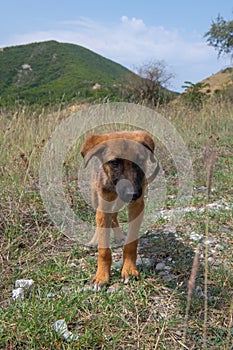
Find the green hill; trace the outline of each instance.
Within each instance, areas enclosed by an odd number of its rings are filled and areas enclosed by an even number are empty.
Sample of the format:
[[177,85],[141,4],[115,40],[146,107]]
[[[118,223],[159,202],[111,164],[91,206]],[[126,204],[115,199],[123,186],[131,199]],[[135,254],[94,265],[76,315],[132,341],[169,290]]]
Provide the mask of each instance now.
[[[77,45],[71,44],[59,43],[55,41],[48,41],[39,43],[3,48],[0,52],[0,105],[9,104],[13,103],[18,100],[30,103],[49,103],[63,100],[68,101],[78,98],[96,98],[102,94],[108,95],[108,93],[117,94],[117,85],[125,80],[131,72],[128,69],[85,48]],[[95,85],[96,89],[92,89]]]

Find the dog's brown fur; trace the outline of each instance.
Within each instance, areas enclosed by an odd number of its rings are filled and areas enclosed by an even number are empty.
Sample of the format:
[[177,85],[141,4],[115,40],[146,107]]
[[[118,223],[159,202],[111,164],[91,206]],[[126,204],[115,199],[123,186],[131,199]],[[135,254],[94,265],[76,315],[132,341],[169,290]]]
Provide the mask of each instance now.
[[[98,243],[98,266],[95,278],[93,280],[99,289],[104,284],[109,282],[111,265],[112,261],[110,246],[110,229],[112,228],[118,240],[122,240],[124,236],[119,227],[117,216],[119,208],[119,202],[128,202],[129,228],[128,234],[125,241],[123,251],[123,257],[122,280],[127,283],[131,274],[138,278],[139,274],[136,267],[136,263],[138,239],[138,235],[143,216],[144,206],[144,194],[147,181],[144,174],[146,162],[148,154],[152,157],[154,150],[154,142],[148,133],[143,131],[124,131],[106,134],[94,134],[87,138],[82,146],[81,153],[84,158],[85,166],[94,155],[100,160],[102,165],[95,174],[92,184],[92,198],[93,204],[96,209],[96,232],[91,242],[93,244]],[[118,183],[124,183],[118,189]],[[118,182],[123,180],[126,182]]]

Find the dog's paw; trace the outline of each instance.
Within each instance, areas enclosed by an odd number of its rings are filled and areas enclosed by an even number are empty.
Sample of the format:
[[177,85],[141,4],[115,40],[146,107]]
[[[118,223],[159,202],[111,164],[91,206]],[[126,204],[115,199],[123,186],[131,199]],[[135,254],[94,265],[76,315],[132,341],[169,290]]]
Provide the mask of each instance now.
[[139,272],[137,270],[136,265],[132,263],[133,264],[127,263],[127,264],[125,263],[122,269],[121,277],[122,277],[121,281],[125,284],[128,284],[130,280],[130,277],[133,276],[138,280],[139,278]]
[[108,273],[98,272],[97,272],[95,277],[94,277],[92,281],[94,284],[94,289],[95,291],[99,291],[103,289],[106,285],[108,285],[110,278],[109,274]]
[[95,292],[98,292],[102,290],[106,287],[108,283],[100,283],[94,282],[93,289]]

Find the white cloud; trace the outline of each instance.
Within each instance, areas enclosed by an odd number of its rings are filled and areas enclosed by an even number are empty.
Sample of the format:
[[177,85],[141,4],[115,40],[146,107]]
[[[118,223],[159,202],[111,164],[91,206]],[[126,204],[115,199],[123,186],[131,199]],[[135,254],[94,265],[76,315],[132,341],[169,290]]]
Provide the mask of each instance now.
[[131,19],[130,19],[126,16],[122,16],[121,19],[121,23],[126,26],[127,29],[131,28],[137,31],[139,31],[145,29],[146,29],[146,27],[142,19],[137,19],[134,17]]
[[41,31],[18,36],[14,36],[12,44],[21,44],[31,42],[49,40],[55,40],[63,42],[69,42],[84,46],[100,54],[124,65],[132,69],[132,68],[152,59],[159,60],[164,60],[171,68],[172,72],[176,74],[176,79],[174,82],[174,88],[179,89],[185,80],[189,80],[195,82],[199,81],[210,74],[214,73],[222,67],[222,63],[217,61],[215,52],[197,35],[183,33],[175,28],[169,30],[161,26],[147,26],[142,19],[132,18],[123,15],[118,23],[114,25],[106,25],[99,23],[87,18],[82,17],[75,21],[63,21],[58,24],[59,29],[46,31]]

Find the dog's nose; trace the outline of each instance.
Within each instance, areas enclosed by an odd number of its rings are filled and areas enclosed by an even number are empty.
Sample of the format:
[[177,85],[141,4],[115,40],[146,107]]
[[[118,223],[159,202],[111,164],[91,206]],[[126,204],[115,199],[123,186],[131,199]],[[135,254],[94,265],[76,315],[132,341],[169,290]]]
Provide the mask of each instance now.
[[121,198],[125,203],[127,203],[131,202],[132,198],[133,200],[134,193],[130,192],[125,192]]
[[137,200],[142,194],[142,190],[141,188],[136,191],[135,191],[133,186],[129,180],[126,179],[122,179],[118,181],[116,185],[116,191],[121,200],[125,202],[126,203]]
[[116,185],[116,191],[121,200],[127,203],[129,203],[133,198],[134,194],[134,190],[132,185],[130,181],[126,179],[122,179],[118,181]]

